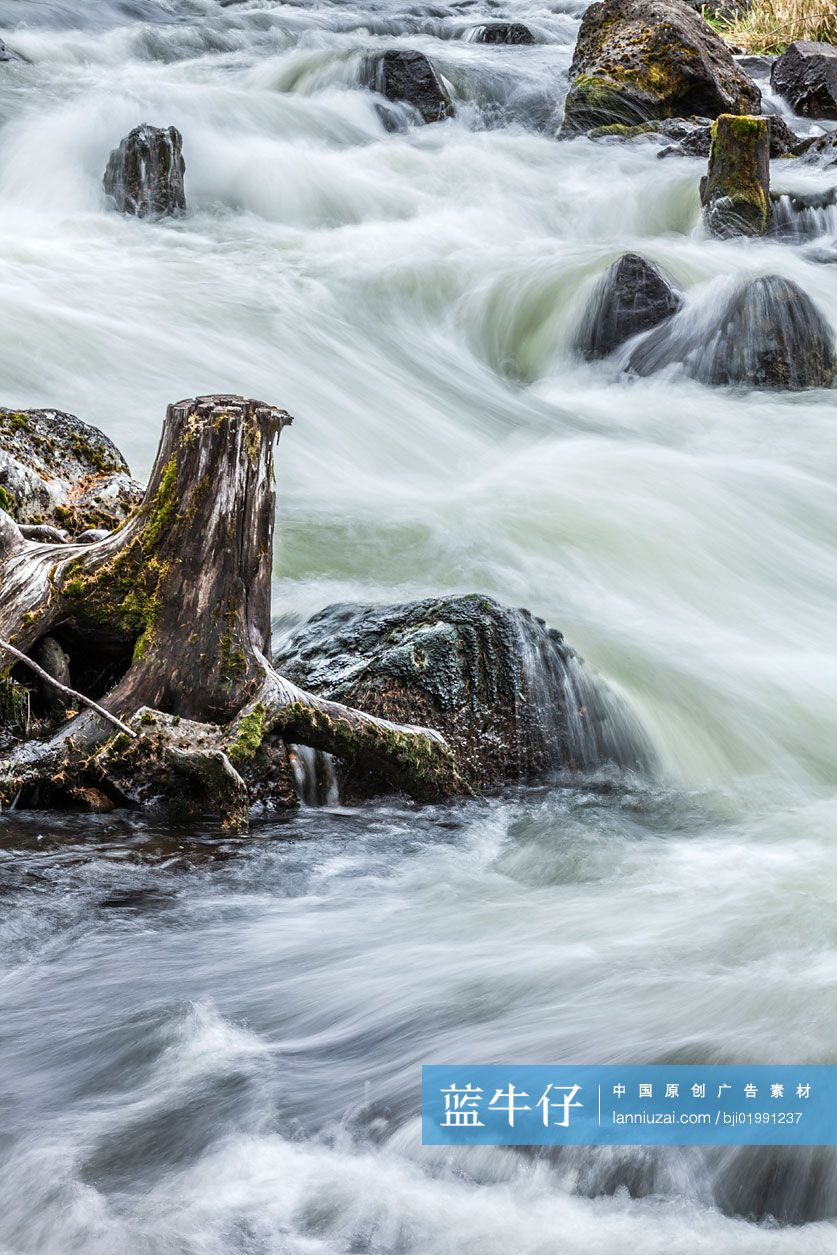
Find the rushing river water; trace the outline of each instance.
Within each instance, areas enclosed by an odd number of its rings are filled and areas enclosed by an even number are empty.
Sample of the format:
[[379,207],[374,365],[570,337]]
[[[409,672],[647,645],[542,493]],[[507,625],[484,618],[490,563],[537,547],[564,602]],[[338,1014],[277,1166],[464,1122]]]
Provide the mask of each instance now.
[[[0,30],[34,65],[0,67],[0,368],[4,405],[57,405],[102,426],[144,475],[153,457],[166,402],[199,393],[237,390],[287,407],[298,420],[281,440],[275,599],[278,629],[336,599],[395,600],[453,590],[482,591],[548,618],[629,700],[659,752],[656,779],[612,779],[437,810],[388,803],[352,811],[306,810],[241,842],[162,829],[127,818],[0,817],[0,1157],[0,1250],[5,1255],[296,1255],[309,1252],[814,1255],[837,1251],[837,1157],[833,1151],[588,1151],[534,1156],[513,1150],[422,1150],[416,1109],[421,1062],[837,1061],[837,761],[835,393],[734,393],[671,376],[637,380],[570,355],[574,331],[595,277],[626,248],[662,263],[697,303],[716,300],[732,276],[776,273],[798,280],[837,328],[836,216],[821,212],[812,241],[707,241],[698,222],[699,160],[658,160],[654,144],[556,143],[552,135],[583,3],[430,4],[175,0],[0,0]],[[109,150],[142,120],[183,131],[190,213],[158,225],[108,212],[100,181]],[[356,78],[365,51],[406,44],[429,52],[455,92],[457,119],[391,135]],[[530,22],[535,47],[485,47],[460,36],[494,13]],[[825,174],[778,172],[776,186],[811,192],[829,186]]]

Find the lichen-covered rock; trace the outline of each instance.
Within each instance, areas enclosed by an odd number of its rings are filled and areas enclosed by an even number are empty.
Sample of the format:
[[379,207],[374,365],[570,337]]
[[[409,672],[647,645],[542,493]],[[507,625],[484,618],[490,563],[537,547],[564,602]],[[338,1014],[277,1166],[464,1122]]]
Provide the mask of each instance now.
[[104,190],[119,211],[142,218],[167,216],[183,211],[186,206],[184,186],[185,163],[182,153],[182,136],[175,127],[159,128],[144,124],[133,129],[110,156],[103,179]]
[[718,305],[711,303],[697,309],[685,308],[667,324],[653,330],[631,350],[626,365],[628,370],[644,377],[673,366],[704,384],[741,386],[771,390],[795,390],[832,387],[837,377],[834,334],[822,313],[795,281],[773,275],[744,281]]
[[431,123],[443,120],[453,115],[454,109],[451,99],[432,63],[423,53],[413,50],[390,50],[367,58],[364,67],[364,79],[367,86],[393,103],[407,105],[417,112],[423,123]]
[[105,527],[110,530],[120,526],[142,498],[142,487],[131,478],[127,464],[116,446],[97,429],[66,413],[52,410],[0,410],[0,505],[19,523],[45,525],[61,529],[73,535],[92,527]]
[[[628,707],[591,672],[560,635],[523,610],[511,610],[485,596],[446,597],[395,606],[333,605],[290,634],[275,659],[287,677],[321,696],[355,706],[382,717],[435,728],[445,736],[470,784],[478,791],[526,781],[556,772],[589,770],[611,763],[631,768],[647,764],[652,756],[647,740]],[[360,782],[342,780],[350,795]]]
[[0,63],[8,63],[31,64],[28,58],[24,56],[8,45],[4,40],[0,39]]
[[712,234],[721,238],[736,236],[762,236],[769,230],[771,219],[770,183],[770,140],[767,118],[724,114],[713,125],[708,174],[701,180],[700,193],[706,225]]
[[761,94],[757,86],[738,67],[725,44],[699,15],[679,0],[603,0],[590,6],[584,13],[570,71],[570,83],[561,135],[566,138],[609,123],[639,124],[650,119],[700,114],[713,119],[722,113],[751,113],[760,110]]
[[472,42],[487,44],[518,45],[531,45],[535,43],[535,38],[531,30],[523,23],[513,23],[501,22],[481,25],[474,28],[469,32],[467,38]]
[[806,41],[794,41],[774,63],[771,72],[771,87],[788,101],[796,112],[807,117],[823,119],[837,119],[837,47],[831,44]]
[[654,327],[674,314],[680,307],[682,299],[677,289],[658,267],[638,255],[628,253],[616,260],[600,279],[585,311],[574,346],[577,352],[589,359],[605,358],[627,340]]

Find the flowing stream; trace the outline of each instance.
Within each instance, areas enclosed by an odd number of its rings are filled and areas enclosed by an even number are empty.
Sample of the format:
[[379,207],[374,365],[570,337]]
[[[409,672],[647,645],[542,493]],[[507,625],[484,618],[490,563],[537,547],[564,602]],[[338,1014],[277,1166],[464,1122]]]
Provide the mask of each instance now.
[[[837,209],[816,210],[797,239],[709,241],[699,223],[700,159],[657,159],[657,146],[553,139],[583,2],[430,3],[242,0],[0,0],[0,33],[34,64],[0,66],[0,371],[3,405],[61,407],[103,427],[143,476],[153,460],[166,402],[206,392],[242,392],[287,407],[297,419],[280,443],[274,602],[278,632],[335,599],[402,601],[454,590],[483,592],[547,618],[630,703],[658,751],[654,778],[608,778],[442,809],[384,805],[308,808],[241,841],[174,831],[124,815],[67,818],[10,812],[0,817],[0,1253],[11,1255],[294,1255],[314,1253],[588,1255],[826,1255],[837,1250],[837,1153],[824,1150],[590,1150],[542,1155],[502,1149],[422,1150],[417,1110],[421,1062],[837,1062],[837,547],[835,392],[773,394],[708,388],[673,373],[627,380],[614,364],[574,359],[572,337],[595,278],[626,249],[666,267],[703,311],[738,277],[774,273],[797,280],[837,328]],[[139,122],[177,126],[183,135],[189,213],[161,223],[133,220],[107,209],[100,182],[110,150]],[[427,51],[453,89],[456,119],[390,134],[358,77],[366,52],[401,45]],[[527,21],[539,39],[533,47],[483,46],[462,35],[492,15]],[[826,193],[835,174],[779,170],[777,191]]]

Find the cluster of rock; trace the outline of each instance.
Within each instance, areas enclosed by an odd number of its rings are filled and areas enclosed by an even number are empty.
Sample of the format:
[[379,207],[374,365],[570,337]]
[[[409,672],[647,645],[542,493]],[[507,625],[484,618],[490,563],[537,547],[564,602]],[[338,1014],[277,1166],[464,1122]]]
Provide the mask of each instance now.
[[837,361],[833,332],[820,310],[794,281],[773,275],[744,280],[711,299],[686,306],[684,296],[673,280],[657,266],[636,254],[627,254],[616,260],[599,280],[586,308],[575,344],[576,352],[590,359],[612,356],[627,373],[644,377],[672,368],[699,382],[710,385],[789,390],[832,387],[837,379]]
[[651,120],[699,115],[711,119],[722,113],[755,113],[761,109],[761,90],[736,64],[726,44],[697,13],[680,0],[603,0],[588,7],[582,20],[570,70],[570,83],[560,135],[568,138],[601,126],[645,124]]

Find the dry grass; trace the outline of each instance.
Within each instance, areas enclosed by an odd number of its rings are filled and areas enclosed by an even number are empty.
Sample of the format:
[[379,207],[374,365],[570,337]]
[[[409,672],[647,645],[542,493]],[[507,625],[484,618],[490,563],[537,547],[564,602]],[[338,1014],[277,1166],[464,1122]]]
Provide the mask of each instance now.
[[713,23],[728,42],[751,52],[781,53],[792,41],[799,39],[837,43],[837,0],[752,0],[751,4],[735,19],[718,21]]

